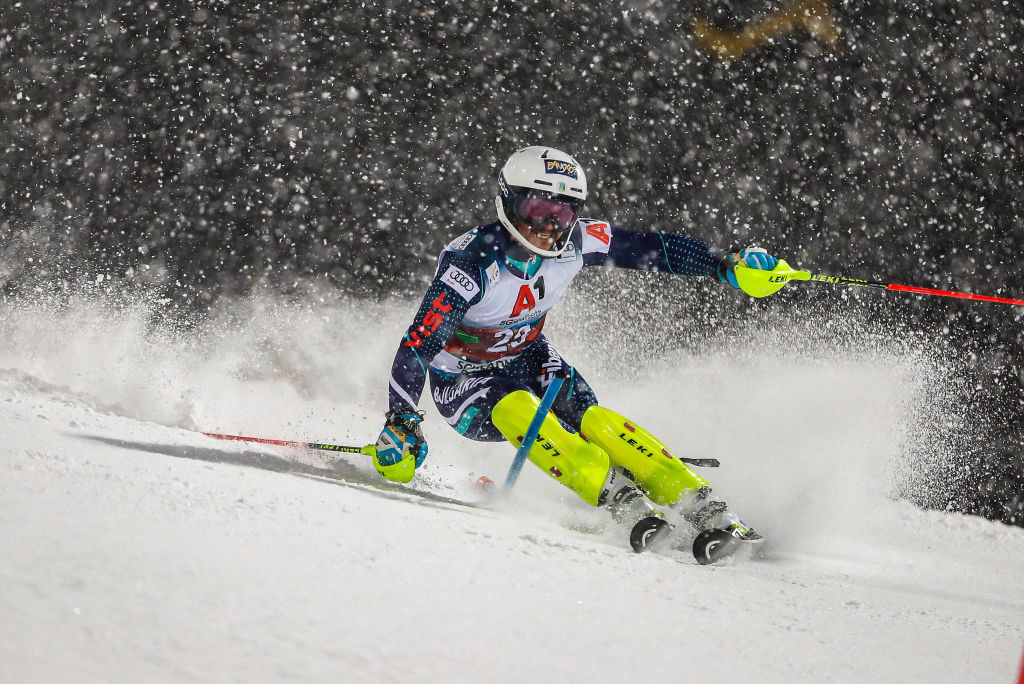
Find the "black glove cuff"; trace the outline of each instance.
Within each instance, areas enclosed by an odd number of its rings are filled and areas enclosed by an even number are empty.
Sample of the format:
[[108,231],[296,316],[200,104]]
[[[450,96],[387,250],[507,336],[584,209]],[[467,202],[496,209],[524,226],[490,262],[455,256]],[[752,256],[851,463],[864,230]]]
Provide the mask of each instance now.
[[400,413],[390,409],[385,416],[386,420],[389,425],[395,425],[401,429],[407,434],[416,434],[419,430],[419,423],[423,421],[425,414],[423,411],[404,412]]
[[716,250],[715,256],[719,259],[716,268],[717,275],[722,282],[727,282],[727,273],[733,270],[737,262],[732,258],[739,250],[732,250],[722,251]]

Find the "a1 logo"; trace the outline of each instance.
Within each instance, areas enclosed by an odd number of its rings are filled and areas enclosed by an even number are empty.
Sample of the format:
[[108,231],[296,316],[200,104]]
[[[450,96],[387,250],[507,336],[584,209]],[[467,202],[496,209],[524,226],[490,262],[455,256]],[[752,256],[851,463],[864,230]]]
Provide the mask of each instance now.
[[525,284],[520,287],[520,289],[514,307],[509,318],[514,318],[524,311],[534,308],[536,305],[536,300],[529,285]]
[[609,227],[607,223],[594,223],[587,226],[586,229],[587,234],[606,245],[609,245],[611,237],[609,231]]
[[533,294],[532,289],[537,290],[537,296],[542,300],[545,296],[545,287],[544,276],[542,275],[531,285],[525,284],[521,286],[513,309],[508,318],[514,318],[524,311],[537,307],[537,300]]

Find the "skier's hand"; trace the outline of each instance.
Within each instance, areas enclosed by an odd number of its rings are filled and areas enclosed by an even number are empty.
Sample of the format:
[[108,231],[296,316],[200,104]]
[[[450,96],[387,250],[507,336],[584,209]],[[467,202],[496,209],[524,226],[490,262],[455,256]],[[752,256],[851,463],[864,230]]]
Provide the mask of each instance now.
[[410,412],[401,414],[391,411],[386,414],[386,423],[375,445],[374,467],[386,479],[399,482],[409,482],[415,474],[415,468],[422,464],[428,454],[428,447],[419,424],[422,420],[422,414]]
[[770,271],[774,269],[779,260],[775,257],[768,254],[766,250],[760,248],[750,247],[728,255],[718,265],[718,277],[723,283],[727,283],[734,288],[740,288],[735,275],[735,265],[741,262],[746,266],[754,269]]

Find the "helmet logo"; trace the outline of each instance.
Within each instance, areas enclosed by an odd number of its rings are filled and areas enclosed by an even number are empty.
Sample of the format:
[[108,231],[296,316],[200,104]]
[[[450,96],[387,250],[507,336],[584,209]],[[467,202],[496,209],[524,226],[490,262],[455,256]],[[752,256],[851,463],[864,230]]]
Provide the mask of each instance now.
[[545,174],[559,174],[574,179],[578,178],[576,165],[569,162],[547,159],[545,162]]

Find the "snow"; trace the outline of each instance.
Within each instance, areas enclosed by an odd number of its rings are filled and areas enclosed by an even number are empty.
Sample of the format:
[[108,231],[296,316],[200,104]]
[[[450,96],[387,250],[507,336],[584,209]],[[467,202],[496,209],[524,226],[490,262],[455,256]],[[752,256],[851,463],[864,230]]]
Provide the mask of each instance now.
[[[892,493],[922,485],[910,453],[933,453],[945,443],[916,426],[924,399],[932,408],[955,405],[956,383],[938,387],[928,357],[912,346],[854,355],[837,343],[808,340],[799,353],[785,351],[765,332],[708,345],[709,352],[676,351],[624,378],[609,371],[625,353],[611,346],[609,360],[590,362],[588,343],[553,324],[550,335],[611,405],[660,435],[683,455],[716,455],[724,465],[706,476],[770,541],[766,558],[699,567],[688,554],[669,549],[643,555],[630,553],[624,533],[528,465],[513,496],[488,510],[438,504],[361,485],[273,471],[280,458],[317,464],[322,454],[210,439],[200,429],[291,439],[366,444],[378,430],[392,345],[375,341],[396,339],[410,304],[366,305],[344,302],[309,308],[259,299],[221,311],[188,330],[154,324],[149,308],[82,299],[60,307],[43,302],[4,306],[0,323],[0,681],[598,681],[1015,682],[1020,672],[1024,627],[1024,529],[913,506]],[[512,457],[508,447],[464,442],[427,409],[431,456],[414,486],[466,500],[481,496],[468,483],[482,472],[499,481]]]

